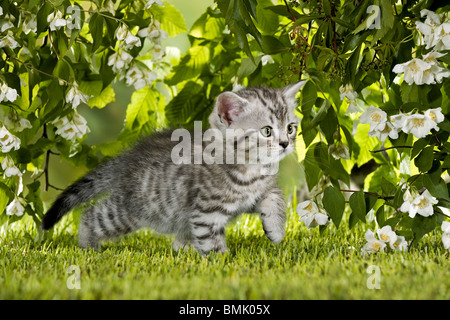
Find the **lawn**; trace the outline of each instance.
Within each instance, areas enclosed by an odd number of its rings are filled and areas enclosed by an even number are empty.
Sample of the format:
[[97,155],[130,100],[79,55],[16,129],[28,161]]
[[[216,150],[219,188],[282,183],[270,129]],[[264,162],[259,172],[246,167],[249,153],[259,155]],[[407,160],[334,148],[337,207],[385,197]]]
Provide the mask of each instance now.
[[[441,232],[436,231],[425,237],[418,246],[407,252],[378,253],[373,255],[361,254],[361,247],[365,244],[364,233],[367,227],[358,225],[350,231],[343,224],[337,231],[333,224],[320,235],[318,229],[309,229],[299,222],[295,212],[290,208],[286,238],[280,245],[273,245],[264,235],[259,217],[245,214],[226,229],[229,251],[226,255],[214,254],[204,259],[192,251],[174,252],[171,247],[171,238],[145,230],[105,243],[100,252],[88,252],[77,247],[77,233],[73,216],[69,215],[58,226],[51,239],[40,241],[33,240],[37,234],[33,223],[21,221],[2,233],[0,249],[0,299],[446,299],[450,299],[449,252],[442,247]],[[372,267],[379,271],[379,289],[370,289],[374,275]],[[73,288],[76,283],[81,289]]]

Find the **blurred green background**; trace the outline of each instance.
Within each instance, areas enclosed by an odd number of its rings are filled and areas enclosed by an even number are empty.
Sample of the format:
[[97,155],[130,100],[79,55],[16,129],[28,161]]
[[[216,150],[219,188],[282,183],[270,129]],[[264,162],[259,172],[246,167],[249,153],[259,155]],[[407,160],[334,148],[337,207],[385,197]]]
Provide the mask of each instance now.
[[[117,82],[112,85],[116,93],[116,101],[107,105],[104,109],[91,108],[86,105],[80,105],[78,108],[79,113],[87,119],[89,127],[91,131],[88,135],[85,143],[93,145],[116,140],[123,126],[127,106],[129,103],[135,87],[129,87],[122,82]],[[52,155],[50,159],[50,168],[49,177],[51,185],[64,189],[85,173],[87,169],[73,166],[66,162],[60,161],[59,157]],[[188,31],[192,25],[208,7],[214,5],[214,0],[197,0],[193,1],[181,0],[165,0],[169,3],[173,5],[181,12],[184,17]],[[296,156],[293,154],[284,160],[280,168],[280,182],[284,190],[289,189],[288,194],[292,190],[292,186],[301,180],[302,172],[300,165],[296,160]],[[177,47],[182,54],[186,52],[190,44],[186,33],[164,40],[163,45]],[[46,192],[42,192],[42,200],[48,205],[53,201],[60,192],[51,188]]]

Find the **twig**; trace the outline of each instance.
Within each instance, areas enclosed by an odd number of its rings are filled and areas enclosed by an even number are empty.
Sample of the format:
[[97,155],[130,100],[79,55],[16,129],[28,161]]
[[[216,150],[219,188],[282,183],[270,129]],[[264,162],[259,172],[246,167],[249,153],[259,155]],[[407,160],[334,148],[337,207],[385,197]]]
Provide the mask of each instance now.
[[49,30],[48,35],[48,37],[51,45],[56,55],[58,60],[60,60],[60,57],[53,43],[52,38]]
[[[394,199],[394,196],[384,196],[376,193],[370,192],[368,192],[364,191],[365,194],[372,195],[384,200]],[[353,192],[351,193],[359,192],[359,190],[355,190],[339,189],[339,191],[344,192]]]
[[295,23],[296,19],[291,10],[290,9],[290,8],[286,0],[284,0],[285,5],[289,14],[290,14],[291,19],[292,19]]
[[33,70],[49,77],[56,79],[65,83],[67,83],[67,81],[58,77],[40,70],[28,64],[13,56],[8,55],[6,51],[4,49],[4,51],[6,54],[8,59],[11,59],[20,63],[28,69]]
[[382,148],[382,149],[370,151],[370,152],[375,153],[381,152],[392,149],[403,148],[414,148],[411,146],[391,146],[393,147]]
[[119,22],[122,22],[122,20],[112,16],[107,15],[97,11],[90,10],[84,9],[80,9],[80,11],[89,13],[93,14],[97,14],[106,18],[109,18],[115,20]]

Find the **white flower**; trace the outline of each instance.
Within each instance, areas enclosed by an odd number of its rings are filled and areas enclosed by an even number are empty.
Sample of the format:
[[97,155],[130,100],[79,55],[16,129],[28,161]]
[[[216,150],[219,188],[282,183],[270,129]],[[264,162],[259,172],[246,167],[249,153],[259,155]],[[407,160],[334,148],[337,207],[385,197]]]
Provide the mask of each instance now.
[[21,140],[17,137],[13,135],[7,130],[5,126],[3,126],[0,130],[0,143],[1,149],[3,153],[7,153],[13,149],[16,150],[20,149],[20,146]]
[[7,156],[2,160],[1,165],[2,169],[4,170],[4,174],[3,178],[15,176],[22,176],[22,174],[19,169],[15,166],[14,162],[11,157]]
[[350,159],[350,155],[348,147],[343,143],[340,141],[339,141],[334,144],[330,145],[328,149],[328,153],[332,155],[334,159],[338,160],[341,159],[347,160]]
[[4,15],[3,14],[3,10],[1,6],[0,8],[0,16]]
[[367,230],[365,234],[365,238],[367,242],[363,247],[361,251],[369,253],[374,253],[380,251],[384,251],[385,246],[386,248],[386,243],[380,240],[376,239],[374,234],[371,230]]
[[415,137],[419,139],[424,137],[428,135],[432,128],[439,132],[439,128],[434,120],[433,122],[431,117],[420,114],[414,114],[412,115],[405,116],[405,123],[402,129],[406,134],[412,133]]
[[17,99],[18,95],[17,90],[9,87],[6,84],[2,84],[0,87],[0,102],[4,101],[8,101],[13,102]]
[[160,24],[158,20],[153,20],[147,28],[142,29],[138,31],[138,36],[145,38],[146,37],[155,42],[159,44],[160,42],[168,37],[168,33],[165,31],[160,29]]
[[161,6],[164,6],[164,3],[160,0],[150,0],[145,4],[145,8],[147,9],[149,8],[154,4]]
[[126,49],[130,49],[134,47],[134,46],[139,47],[142,45],[141,42],[140,38],[133,35],[129,32],[128,32],[127,36],[124,40],[125,47]]
[[450,76],[450,71],[446,68],[442,67],[442,65],[436,59],[447,55],[436,51],[432,51],[423,56],[423,60],[431,65],[431,68],[425,71],[423,80],[425,84],[430,84],[441,83],[443,79]]
[[21,132],[25,129],[30,128],[32,128],[30,121],[24,118],[19,116],[16,112],[11,112],[4,118],[4,123],[8,128],[9,129],[16,132]]
[[27,36],[31,30],[33,32],[36,33],[37,31],[37,21],[35,16],[33,15],[26,15],[23,24],[23,31]]
[[433,215],[434,212],[433,205],[438,203],[437,199],[430,194],[428,190],[426,190],[420,195],[416,192],[413,191],[412,193],[408,190],[406,190],[403,197],[404,201],[400,208],[400,211],[408,213],[411,218],[413,218],[418,214],[427,217]]
[[363,111],[359,105],[358,104],[356,99],[353,100],[347,99],[348,103],[349,104],[345,113],[345,115],[348,115],[352,113],[358,113]]
[[431,46],[434,46],[434,49],[438,51],[449,50],[450,50],[450,23],[448,22],[444,23],[439,26],[434,30],[433,39]]
[[56,133],[57,134],[68,140],[73,141],[77,138],[81,138],[91,130],[87,127],[87,122],[76,110],[71,120],[66,116],[60,119],[59,117],[52,122],[55,126],[57,128]]
[[61,11],[57,10],[58,11],[52,12],[49,16],[48,14],[47,20],[50,24],[50,30],[53,31],[57,30],[67,25],[67,21],[64,19]]
[[[437,124],[443,121],[445,118],[441,111],[441,107],[433,109],[428,109],[425,113],[424,115],[429,118]],[[439,130],[438,126],[437,129],[435,128],[436,131],[440,131]]]
[[402,130],[403,126],[404,127],[406,121],[406,117],[405,114],[401,113],[400,114],[394,115],[389,117],[390,122],[396,130]]
[[366,124],[370,124],[370,131],[380,130],[384,130],[387,119],[387,113],[382,110],[378,108],[371,105],[368,108],[359,118],[361,123]]
[[391,243],[389,243],[389,245],[391,248],[391,249],[399,251],[407,251],[408,247],[408,242],[406,241],[404,236],[398,236],[397,234],[397,240]]
[[[420,85],[424,84],[424,72],[431,69],[431,64],[417,58],[411,60],[402,64],[395,65],[392,71],[398,74],[404,73],[404,81],[411,85],[411,84],[416,83],[414,84]],[[426,72],[425,76],[425,80],[428,81],[427,74]]]
[[117,40],[122,41],[125,39],[129,31],[126,25],[122,24],[117,29],[115,33]]
[[387,225],[377,230],[377,234],[380,240],[386,243],[394,243],[396,240],[397,242],[397,236],[393,230],[392,230],[391,226]]
[[261,62],[263,66],[268,65],[266,64],[271,64],[275,63],[275,62],[272,57],[271,55],[263,55],[261,58]]
[[113,67],[112,68],[115,73],[119,73],[123,70],[128,68],[129,63],[132,61],[133,57],[125,51],[124,50],[120,50],[110,56],[108,60],[108,65]]
[[14,27],[13,21],[15,21],[15,17],[14,16],[10,14],[6,14],[1,20],[0,25],[0,32],[3,32],[9,29]]
[[434,32],[436,28],[440,25],[440,16],[435,13],[429,10],[425,9],[424,9],[420,11],[421,17],[427,16],[425,22],[416,21],[416,27],[420,32],[422,35],[423,41],[426,46],[426,49],[432,48],[433,44]]
[[347,98],[350,100],[354,100],[357,98],[357,94],[354,90],[352,84],[349,83],[344,86],[342,84],[339,89],[340,93],[340,99],[343,100],[346,98]]
[[152,83],[152,81],[156,80],[157,76],[154,72],[144,69],[139,68],[139,67],[135,65],[129,69],[126,74],[126,84],[130,85],[134,85],[135,89],[138,90]]
[[316,203],[308,200],[301,203],[297,206],[296,210],[297,214],[301,217],[300,220],[301,222],[305,222],[305,225],[309,228],[313,228],[319,225],[326,225],[328,221],[328,216],[320,211]]
[[20,47],[20,44],[11,37],[13,36],[8,35],[4,37],[0,40],[0,48],[2,48],[6,47],[12,49],[16,49],[14,48]]
[[74,82],[72,86],[66,95],[66,103],[72,103],[72,108],[76,108],[82,102],[87,104],[88,100],[89,100],[89,96],[85,94],[78,89],[78,85]]
[[385,141],[388,136],[392,139],[397,139],[398,137],[398,132],[394,126],[389,122],[385,122],[385,127],[381,130],[377,130],[369,131],[368,135],[371,137],[376,137],[381,141]]
[[450,223],[446,221],[443,221],[441,227],[442,232],[443,230],[442,241],[445,249],[450,249]]
[[26,203],[24,199],[18,197],[14,197],[16,198],[7,206],[6,210],[6,214],[9,215],[14,215],[21,216],[23,215],[25,210],[24,206],[26,206]]

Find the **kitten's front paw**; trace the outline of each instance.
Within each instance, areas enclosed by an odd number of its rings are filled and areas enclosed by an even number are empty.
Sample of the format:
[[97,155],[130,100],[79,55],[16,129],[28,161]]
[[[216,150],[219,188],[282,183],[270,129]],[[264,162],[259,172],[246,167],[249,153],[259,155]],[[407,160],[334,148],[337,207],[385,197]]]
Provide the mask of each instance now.
[[272,242],[276,244],[280,243],[284,238],[285,234],[285,230],[284,219],[278,215],[274,215],[270,216],[266,214],[262,213],[261,216],[263,229],[268,239]]

